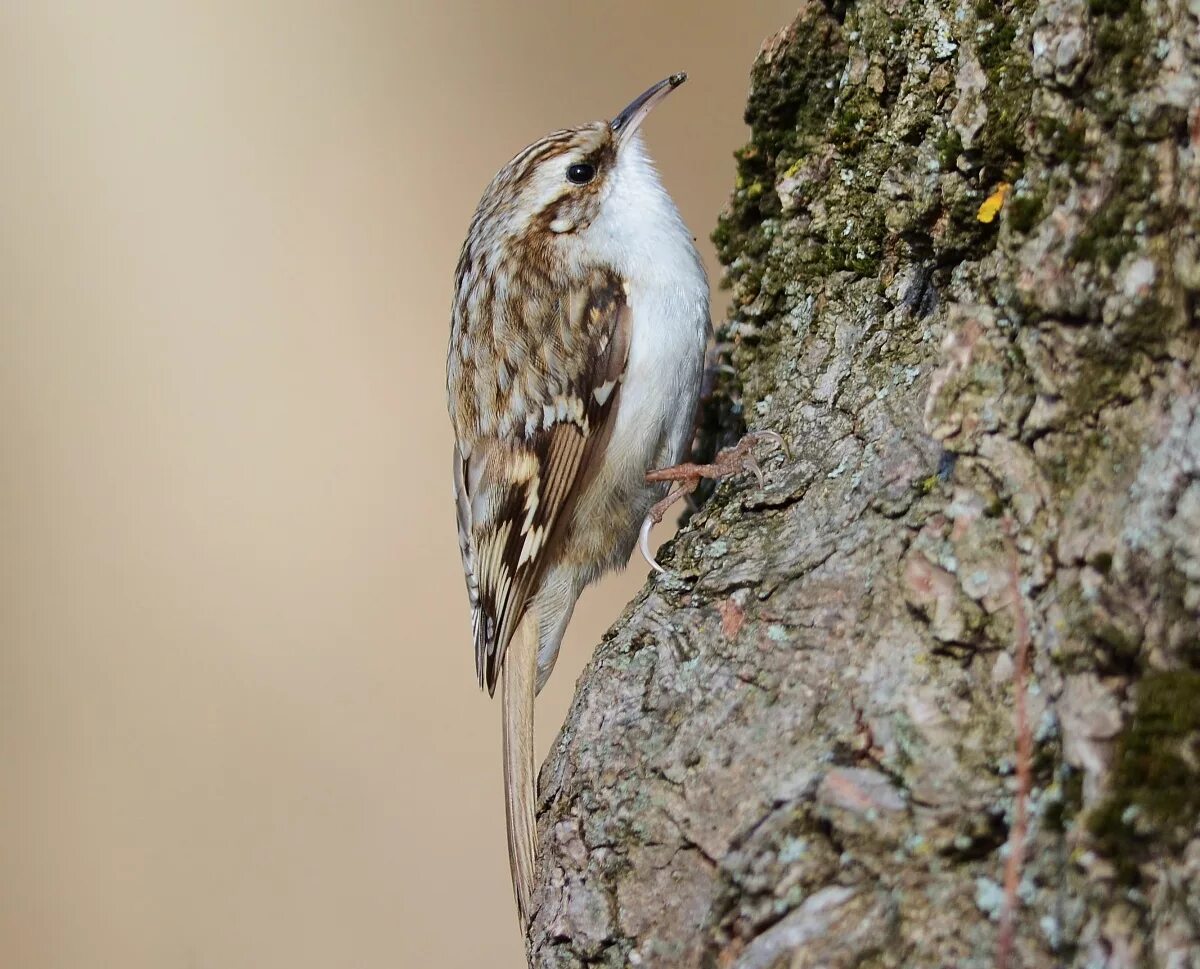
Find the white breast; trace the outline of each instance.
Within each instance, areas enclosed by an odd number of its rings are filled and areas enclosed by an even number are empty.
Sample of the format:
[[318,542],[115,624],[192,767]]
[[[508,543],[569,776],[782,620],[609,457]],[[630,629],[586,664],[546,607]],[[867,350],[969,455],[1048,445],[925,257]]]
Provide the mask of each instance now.
[[648,469],[678,462],[687,452],[698,397],[709,326],[709,292],[706,276],[691,235],[646,154],[639,135],[622,147],[610,192],[589,232],[589,250],[616,268],[625,280],[633,320],[629,359],[609,450],[612,461],[628,465],[624,472],[639,479]]

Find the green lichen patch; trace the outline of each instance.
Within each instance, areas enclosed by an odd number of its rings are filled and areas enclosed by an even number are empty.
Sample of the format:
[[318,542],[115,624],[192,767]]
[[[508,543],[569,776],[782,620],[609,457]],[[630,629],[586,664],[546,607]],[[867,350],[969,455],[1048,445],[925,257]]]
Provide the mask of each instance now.
[[824,131],[836,98],[835,81],[846,57],[839,23],[820,5],[807,5],[770,58],[760,58],[753,70],[745,120],[751,128],[751,142],[734,154],[737,165],[736,188],[729,211],[723,215],[713,236],[720,259],[729,266],[738,253],[756,244],[752,237],[763,219],[775,217],[781,208],[774,187],[779,159],[786,158],[785,166],[810,151]]
[[1162,844],[1177,844],[1193,835],[1200,821],[1200,671],[1149,672],[1138,684],[1135,712],[1119,740],[1108,798],[1090,816],[1088,826],[1101,851],[1113,861],[1124,881],[1136,883],[1142,850],[1153,841]]
[[[1020,2],[1004,4],[976,3],[974,10],[977,20],[972,35],[973,49],[988,83],[981,97],[987,109],[986,121],[975,135],[970,147],[965,149],[956,127],[946,127],[936,137],[934,147],[940,168],[949,174],[942,183],[943,210],[933,216],[948,228],[938,242],[946,262],[979,259],[993,249],[999,240],[999,221],[981,222],[977,216],[979,206],[997,184],[1018,182],[1025,170],[1030,146],[1036,134],[1032,108],[1035,86],[1031,70],[1027,29]],[[954,183],[955,172],[961,172],[967,180],[965,187]]]
[[1026,130],[1030,115],[1028,92],[1008,90],[992,98],[989,105],[990,116],[977,141],[978,169],[983,180],[990,182],[1001,180],[1012,182],[1021,177],[1025,167]]
[[949,128],[936,140],[936,149],[940,167],[945,171],[954,171],[957,159],[963,150],[963,142],[957,129]]
[[[884,249],[887,202],[876,193],[880,178],[894,160],[896,140],[885,132],[892,119],[888,109],[895,100],[908,70],[900,20],[875,7],[847,9],[843,23],[823,7],[811,3],[754,69],[746,120],[751,126],[751,142],[735,154],[738,168],[735,192],[712,237],[727,273],[723,284],[734,290],[734,304],[759,317],[780,309],[780,301],[842,270],[868,277],[878,274]],[[779,242],[770,224],[798,209],[813,213],[804,236]],[[854,213],[852,218],[829,217],[823,213]],[[786,211],[780,193],[787,192]]]
[[1029,193],[1018,193],[1007,202],[1003,212],[1009,226],[1015,233],[1027,234],[1041,219],[1044,211],[1046,199],[1046,192],[1039,192]]
[[[1096,18],[1094,25],[1095,58],[1089,70],[1088,81],[1093,88],[1109,93],[1114,88],[1127,94],[1137,90],[1145,77],[1151,56],[1150,39],[1154,33],[1149,28],[1141,0],[1089,0],[1090,11]],[[1100,99],[1094,97],[1090,98],[1100,115],[1115,118],[1120,114],[1120,108],[1114,99],[1107,97]]]
[[[1020,14],[1021,3],[1003,4],[976,4],[976,13],[981,17],[976,35],[976,54],[989,83],[985,96],[988,108],[988,119],[978,136],[975,151],[984,177],[992,181],[1003,179],[1011,182],[1020,177],[1024,168],[1034,86],[1029,59],[1028,38],[1020,35],[1017,28],[1025,21]],[[980,7],[990,8],[988,14],[980,14]]]
[[1051,163],[1060,162],[1073,166],[1086,159],[1088,155],[1087,134],[1087,117],[1081,112],[1077,112],[1066,122],[1055,116],[1043,116],[1037,120],[1038,145],[1039,153]]
[[1103,15],[1113,17],[1120,17],[1129,12],[1131,8],[1140,8],[1140,0],[1088,0],[1088,10],[1095,15]]

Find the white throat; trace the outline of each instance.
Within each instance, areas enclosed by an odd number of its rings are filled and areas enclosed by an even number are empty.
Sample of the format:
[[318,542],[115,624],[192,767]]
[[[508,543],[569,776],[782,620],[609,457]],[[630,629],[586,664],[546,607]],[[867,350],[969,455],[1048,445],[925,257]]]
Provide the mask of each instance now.
[[617,167],[610,175],[610,187],[597,218],[584,233],[587,237],[584,249],[589,257],[612,266],[627,280],[639,280],[657,276],[676,285],[696,282],[697,274],[707,294],[704,272],[691,236],[677,208],[663,186],[639,133],[619,148]]

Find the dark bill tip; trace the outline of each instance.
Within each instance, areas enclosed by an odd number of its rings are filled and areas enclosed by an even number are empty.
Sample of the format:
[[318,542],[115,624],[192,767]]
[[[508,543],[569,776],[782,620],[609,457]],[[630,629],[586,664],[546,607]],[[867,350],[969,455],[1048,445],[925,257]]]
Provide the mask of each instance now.
[[611,130],[619,136],[619,141],[629,137],[639,126],[655,105],[661,101],[666,95],[686,81],[688,75],[684,72],[679,72],[668,77],[654,85],[637,97],[610,122]]

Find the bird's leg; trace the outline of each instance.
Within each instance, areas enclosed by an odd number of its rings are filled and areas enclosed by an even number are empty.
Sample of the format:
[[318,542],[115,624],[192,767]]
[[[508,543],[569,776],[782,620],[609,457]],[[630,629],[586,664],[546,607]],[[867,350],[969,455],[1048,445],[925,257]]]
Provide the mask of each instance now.
[[647,563],[658,572],[665,572],[649,551],[648,541],[651,528],[661,521],[669,507],[695,490],[702,478],[718,479],[745,470],[753,472],[761,489],[764,484],[763,473],[753,453],[754,445],[767,440],[788,451],[782,436],[773,431],[755,431],[745,434],[738,443],[719,452],[712,463],[700,464],[687,462],[666,468],[651,470],[645,476],[647,483],[677,482],[678,486],[672,488],[664,498],[652,506],[643,522],[639,536],[639,548]]

